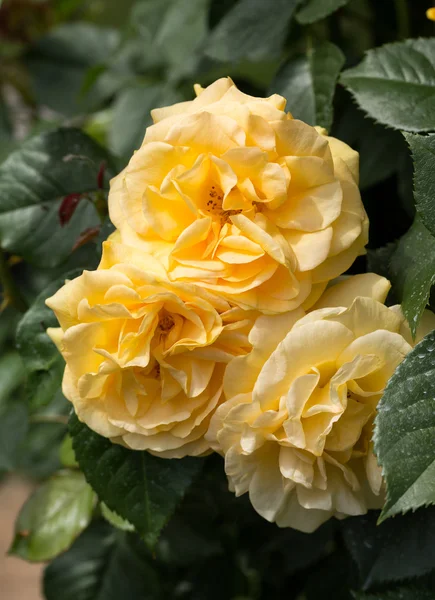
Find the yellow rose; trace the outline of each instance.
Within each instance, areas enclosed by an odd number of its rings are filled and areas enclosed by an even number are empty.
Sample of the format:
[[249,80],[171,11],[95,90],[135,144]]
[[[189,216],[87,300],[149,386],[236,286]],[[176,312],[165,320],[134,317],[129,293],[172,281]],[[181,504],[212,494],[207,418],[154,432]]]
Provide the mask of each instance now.
[[[373,423],[377,405],[387,382],[398,365],[412,348],[413,342],[399,307],[388,308],[383,305],[389,286],[388,281],[371,273],[353,277],[328,289],[319,308],[305,315],[301,309],[282,315],[259,317],[249,336],[254,349],[247,356],[236,358],[228,365],[224,382],[226,401],[216,410],[206,437],[213,448],[223,454],[230,487],[238,495],[248,492],[254,508],[265,518],[281,526],[311,532],[332,516],[364,515],[368,508],[380,508],[383,502],[383,484],[371,442]],[[424,327],[425,331],[435,328],[435,315],[426,313]]]
[[169,458],[203,454],[210,449],[204,438],[212,413],[222,399],[223,374],[228,361],[235,356],[246,354],[250,348],[248,334],[252,323],[248,314],[238,309],[231,309],[226,301],[190,284],[170,282],[158,261],[141,252],[114,242],[105,242],[101,265],[97,271],[84,273],[79,277],[66,283],[46,304],[54,310],[61,328],[49,330],[49,334],[64,356],[66,363],[63,385],[63,393],[73,404],[78,417],[97,433],[133,449],[148,450],[154,454]]
[[125,243],[139,247],[162,259],[171,280],[192,282],[223,295],[230,301],[245,309],[257,309],[270,315],[313,304],[330,280],[343,273],[364,250],[367,239],[368,223],[358,189],[358,154],[342,142],[326,136],[324,130],[313,128],[284,112],[285,99],[277,95],[264,99],[244,95],[229,78],[219,80],[205,89],[195,86],[198,96],[195,100],[151,111],[155,124],[148,128],[142,147],[135,153],[126,169],[113,180],[109,200],[110,216]]

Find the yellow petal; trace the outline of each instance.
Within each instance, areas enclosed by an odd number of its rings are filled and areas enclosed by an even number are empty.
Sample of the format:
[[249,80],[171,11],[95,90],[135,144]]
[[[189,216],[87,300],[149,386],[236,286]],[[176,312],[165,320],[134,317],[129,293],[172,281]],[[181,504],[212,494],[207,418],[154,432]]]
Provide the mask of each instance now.
[[307,365],[314,366],[328,361],[339,356],[355,337],[347,327],[338,323],[323,321],[317,321],[292,330],[284,339],[266,362],[256,382],[253,393],[253,399],[258,401],[264,410],[275,408],[277,400],[286,393],[292,381],[306,373]]
[[358,296],[371,298],[381,303],[384,303],[391,287],[390,282],[385,278],[373,273],[367,273],[348,277],[331,285],[324,293],[320,299],[315,305],[312,310],[328,307],[349,307]]
[[295,255],[298,262],[298,267],[299,271],[310,271],[320,265],[327,259],[330,249],[333,232],[332,227],[328,227],[322,230],[310,233],[292,230],[288,231],[284,229],[283,234],[290,245]]
[[192,145],[200,152],[211,152],[219,155],[224,153],[231,148],[244,145],[246,137],[242,129],[231,119],[227,117],[213,115],[207,112],[202,112],[187,116],[173,124],[165,137],[165,141],[170,144],[180,146],[187,146]]

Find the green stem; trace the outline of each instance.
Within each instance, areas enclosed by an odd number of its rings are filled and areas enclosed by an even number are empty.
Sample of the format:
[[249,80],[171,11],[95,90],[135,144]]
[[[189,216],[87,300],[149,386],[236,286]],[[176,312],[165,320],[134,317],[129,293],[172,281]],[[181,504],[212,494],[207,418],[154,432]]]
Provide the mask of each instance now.
[[3,295],[5,300],[16,309],[21,312],[26,312],[27,306],[15,282],[9,267],[5,253],[1,248],[0,251],[0,283],[3,289]]
[[399,39],[405,39],[410,37],[409,15],[408,6],[408,0],[395,0],[395,6],[397,25],[397,31]]

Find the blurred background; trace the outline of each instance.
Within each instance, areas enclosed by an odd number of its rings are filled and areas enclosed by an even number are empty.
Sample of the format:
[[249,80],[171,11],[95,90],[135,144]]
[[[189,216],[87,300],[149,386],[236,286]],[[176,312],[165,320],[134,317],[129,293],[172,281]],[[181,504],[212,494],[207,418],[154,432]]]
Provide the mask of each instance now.
[[[293,18],[298,0],[78,0],[0,0],[0,163],[25,140],[37,134],[64,125],[79,127],[112,152],[117,169],[121,169],[142,140],[153,108],[192,98],[194,82],[205,86],[221,76],[231,76],[243,91],[256,95],[281,92],[294,116],[314,125],[310,93],[310,74],[307,56],[312,44],[332,41],[342,50],[346,67],[356,64],[368,48],[414,35],[433,35],[434,26],[424,15],[430,3],[423,0],[351,0],[325,19],[312,24]],[[56,471],[60,467],[59,452],[65,435],[68,406],[61,393],[23,426],[23,367],[14,344],[14,332],[21,313],[3,301],[0,322],[0,448],[3,443],[0,464],[0,597],[5,600],[38,600],[41,567],[4,556],[11,541],[16,513],[36,482]],[[379,126],[363,117],[343,88],[337,88],[331,132],[361,151],[361,185],[366,208],[370,217],[376,206],[377,218],[372,220],[371,243],[373,249],[389,243],[407,231],[413,217],[411,174],[412,167],[406,145],[400,133]],[[31,268],[12,253],[7,257],[25,302],[30,306],[42,289],[68,267],[82,267],[80,249],[99,235],[98,216],[83,202],[68,227],[59,232],[63,243],[53,251],[36,254]],[[7,478],[10,471],[18,472],[19,477]],[[357,260],[354,270],[363,268]]]

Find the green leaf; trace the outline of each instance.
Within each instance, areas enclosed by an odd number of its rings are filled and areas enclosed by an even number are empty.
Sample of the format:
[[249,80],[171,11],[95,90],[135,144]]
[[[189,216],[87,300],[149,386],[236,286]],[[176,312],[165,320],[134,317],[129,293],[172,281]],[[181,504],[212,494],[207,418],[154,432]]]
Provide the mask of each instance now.
[[266,2],[262,0],[240,0],[235,5],[221,20],[211,34],[205,48],[205,54],[211,58],[224,62],[236,63],[243,59],[254,61],[279,56],[286,37],[288,25],[299,0],[270,0]]
[[381,517],[381,521],[398,513],[416,509],[422,506],[435,503],[435,376],[434,356],[435,346],[435,331],[423,339],[407,356],[397,369],[388,384],[378,407],[378,412],[375,424],[375,451],[382,468],[387,487],[387,499]]
[[26,436],[28,429],[28,416],[26,407],[24,403],[15,401],[10,403],[7,407],[0,411],[0,471],[11,471],[15,469],[17,465],[18,453],[21,446]]
[[307,0],[302,8],[296,13],[296,18],[299,23],[304,25],[313,23],[322,19],[323,19],[347,4],[350,0]]
[[172,79],[179,79],[194,66],[196,59],[195,52],[206,37],[208,30],[207,20],[209,0],[191,0],[187,3],[183,0],[175,0],[169,7],[162,21],[159,25],[154,42],[167,62],[172,68],[170,74]]
[[119,94],[114,104],[114,112],[112,124],[109,133],[109,144],[114,153],[129,159],[133,152],[141,146],[145,133],[146,127],[152,123],[150,112],[153,108],[157,108],[181,101],[183,99],[178,93],[164,85],[139,84],[133,87],[129,87]]
[[102,515],[112,526],[123,531],[129,532],[133,532],[135,529],[133,525],[121,517],[115,512],[110,510],[103,501],[100,505]]
[[0,409],[4,406],[7,401],[14,390],[20,385],[24,378],[23,369],[23,363],[18,353],[12,350],[4,352],[0,358]]
[[287,100],[287,107],[296,119],[300,119],[312,125],[318,125],[330,129],[333,119],[333,100],[337,79],[345,60],[344,55],[338,47],[329,42],[325,42],[308,50],[306,56],[293,59],[283,65],[271,86],[271,91],[283,95]]
[[15,536],[10,553],[29,561],[45,561],[53,558],[68,549],[76,537],[86,528],[90,521],[95,501],[95,497],[91,487],[87,484],[82,472],[60,472],[42,486],[30,497],[21,510],[16,523]]
[[151,600],[158,597],[159,587],[155,572],[149,563],[137,552],[129,537],[124,534],[116,534],[113,528],[103,521],[99,521],[92,524],[75,542],[68,552],[57,558],[44,570],[43,589],[46,600],[118,600],[125,597],[129,600]]
[[130,21],[131,27],[135,29],[147,49],[155,44],[156,37],[168,11],[175,5],[175,0],[148,0],[145,2],[136,2],[130,14]]
[[372,594],[356,593],[354,595],[355,600],[433,600],[434,596],[431,590],[416,585],[412,585],[408,587],[399,587],[392,591],[380,592]]
[[17,328],[16,345],[20,353],[27,376],[27,383],[26,387],[28,400],[32,409],[47,405],[53,398],[60,387],[65,364],[63,359],[57,348],[46,333],[47,328],[60,326],[52,310],[45,303],[46,299],[52,296],[58,289],[64,285],[66,279],[71,279],[80,274],[80,271],[72,271],[53,282],[38,296],[34,303],[22,318]]
[[68,433],[64,438],[60,447],[59,456],[61,464],[65,467],[70,468],[77,468],[78,466],[72,444],[72,438]]
[[404,134],[411,149],[414,165],[414,195],[417,211],[423,223],[433,236],[435,234],[435,201],[434,197],[435,185],[435,134],[426,135],[410,134]]
[[425,38],[390,44],[368,51],[364,59],[359,65],[344,72],[341,77],[341,81],[352,94],[361,108],[377,121],[396,129],[404,129],[410,131],[429,131],[435,129],[433,116],[435,109],[435,38]]
[[435,281],[435,240],[421,222],[417,219],[410,229],[400,240],[391,260],[390,269],[394,290],[402,301],[402,310],[410,326],[412,335],[415,336],[417,328],[429,298],[431,288]]
[[86,79],[88,69],[106,62],[119,44],[119,33],[115,30],[96,26],[89,23],[76,22],[61,25],[51,31],[33,45],[26,58],[26,63],[31,76],[37,102],[65,115],[72,115],[88,109],[92,104],[93,95],[86,98],[82,92]]
[[67,431],[68,416],[71,410],[71,406],[59,389],[50,403],[46,406],[39,408],[30,415],[29,429],[26,438],[20,448],[19,456],[17,458],[17,471],[33,479],[45,480],[62,467],[60,460],[60,448]]
[[[5,307],[0,314],[0,351],[4,352],[9,345],[14,341],[17,324],[22,316],[20,312],[9,305],[10,306]],[[3,394],[0,390],[0,406],[3,398]],[[4,374],[0,374],[0,381],[3,383]],[[8,369],[5,369],[5,374],[7,374]]]
[[94,205],[84,197],[80,202],[70,221],[62,227],[60,221],[58,211],[63,198],[71,193],[88,194],[98,190],[98,173],[102,163],[106,164],[104,184],[108,189],[108,182],[116,171],[107,152],[81,131],[74,129],[60,129],[34,137],[25,142],[0,165],[0,244],[4,249],[22,256],[31,262],[46,267],[53,267],[64,261],[71,252],[74,244],[79,236],[85,229],[100,224]]
[[87,479],[103,502],[120,516],[133,524],[149,546],[154,546],[162,529],[166,524],[191,484],[202,468],[203,462],[200,458],[168,459],[158,458],[146,452],[133,451],[112,443],[111,441],[96,434],[72,415],[70,422],[70,431],[77,460]]
[[411,514],[397,516],[392,520],[377,525],[378,512],[370,511],[367,515],[346,519],[341,524],[345,542],[351,554],[358,566],[362,588],[366,590],[377,584],[396,581],[418,577],[423,575],[435,568],[435,555],[432,550],[435,543],[435,508],[421,509]]

